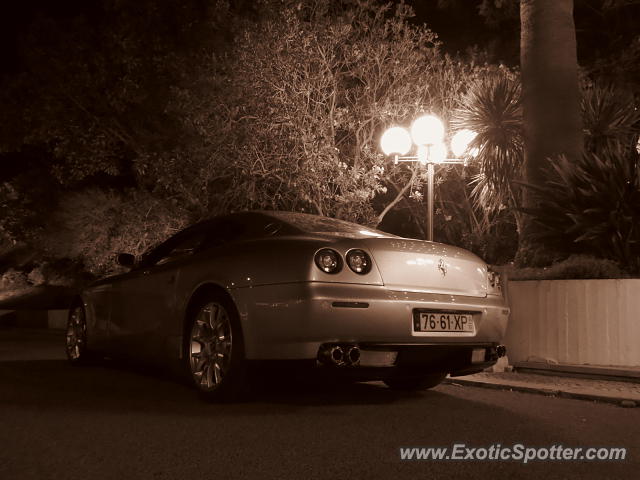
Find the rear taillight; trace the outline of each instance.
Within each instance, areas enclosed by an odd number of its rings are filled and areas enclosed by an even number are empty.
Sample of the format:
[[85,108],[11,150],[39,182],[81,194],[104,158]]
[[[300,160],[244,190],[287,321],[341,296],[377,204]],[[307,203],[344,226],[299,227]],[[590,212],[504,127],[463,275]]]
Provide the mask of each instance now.
[[337,251],[330,249],[322,249],[317,252],[314,259],[317,266],[319,268],[326,273],[332,274],[337,273],[342,269],[342,261],[341,257]]
[[362,250],[358,249],[353,249],[348,252],[346,256],[346,260],[349,267],[352,271],[358,274],[364,274],[368,273],[371,269],[372,263],[371,259],[367,253]]
[[489,269],[487,271],[488,286],[489,294],[498,295],[502,294],[501,278],[499,273]]

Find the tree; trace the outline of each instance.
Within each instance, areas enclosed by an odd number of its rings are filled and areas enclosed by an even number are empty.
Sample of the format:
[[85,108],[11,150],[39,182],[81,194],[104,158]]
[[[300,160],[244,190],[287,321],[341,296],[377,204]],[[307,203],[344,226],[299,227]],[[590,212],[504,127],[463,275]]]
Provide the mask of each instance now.
[[[67,252],[92,251],[85,239],[92,229],[103,227],[112,236],[116,234],[107,227],[129,218],[131,223],[164,233],[182,222],[195,219],[202,179],[206,181],[208,169],[191,168],[192,152],[198,150],[197,140],[167,108],[175,85],[193,69],[193,60],[206,44],[212,51],[225,45],[221,18],[227,14],[222,1],[207,5],[198,0],[157,3],[152,1],[126,2],[103,0],[64,14],[43,4],[43,12],[33,19],[20,40],[20,61],[14,73],[1,77],[0,102],[3,114],[0,120],[0,206],[6,210],[0,218],[0,241],[2,245],[28,244],[33,251],[48,251],[63,226],[57,214],[86,219],[87,223],[78,222]],[[78,215],[94,203],[75,200],[92,197],[111,200],[104,218]],[[171,183],[189,186],[190,197],[162,187]],[[152,233],[138,237],[141,243],[132,246],[141,249],[159,239]],[[151,222],[155,210],[166,212],[164,229]],[[123,248],[127,242],[114,237],[113,246]],[[134,236],[135,227],[124,224],[124,230]],[[106,250],[110,242],[93,242]],[[99,254],[92,260],[103,261]]]
[[82,9],[75,15],[58,17],[52,12],[36,17],[22,39],[20,74],[3,79],[3,105],[6,113],[0,121],[13,136],[0,138],[0,152],[21,152],[25,147],[40,148],[42,156],[50,156],[50,173],[57,182],[73,188],[83,182],[93,182],[98,177],[122,177],[130,184],[147,184],[147,172],[136,163],[148,163],[157,158],[171,158],[190,141],[189,132],[179,130],[180,122],[166,110],[174,86],[193,69],[193,61],[205,45],[213,55],[215,48],[224,48],[222,23],[227,11],[215,2],[209,7],[199,0],[176,1],[159,3],[154,1],[125,2],[102,0],[86,11]]
[[[54,20],[45,16],[36,22],[25,42],[25,69],[6,91],[17,92],[20,100],[11,104],[19,113],[5,117],[21,127],[3,143],[3,151],[10,152],[16,166],[28,147],[42,152],[37,178],[59,197],[48,201],[46,212],[58,201],[63,223],[73,223],[73,208],[92,196],[114,205],[104,209],[104,226],[119,218],[139,218],[135,209],[148,204],[152,212],[166,210],[171,218],[157,216],[169,226],[232,210],[260,208],[310,211],[378,226],[391,211],[401,206],[410,210],[417,224],[422,226],[425,208],[419,193],[426,176],[417,165],[393,165],[377,147],[381,133],[392,124],[407,124],[420,113],[433,112],[448,122],[458,98],[483,71],[442,54],[436,35],[425,26],[410,23],[412,12],[403,2],[383,4],[378,0],[339,1],[303,0],[263,0],[236,10],[223,0],[205,9],[199,0],[162,3],[143,0],[134,3],[103,0],[92,14]],[[30,184],[12,174],[6,197],[21,197],[13,186]],[[115,250],[128,242],[97,242]],[[437,198],[444,206],[446,191]]]
[[202,62],[203,68],[213,68],[220,62],[224,63],[225,86],[219,84],[220,77],[204,73],[197,76],[199,84],[185,85],[179,110],[187,113],[183,118],[200,129],[202,137],[214,141],[212,131],[223,129],[215,150],[234,159],[231,165],[218,164],[235,186],[231,192],[236,207],[302,209],[377,225],[398,203],[407,203],[406,194],[419,190],[424,178],[418,169],[390,165],[379,151],[378,142],[382,131],[391,124],[406,124],[419,113],[432,111],[447,118],[455,106],[455,100],[473,74],[474,68],[440,54],[435,34],[423,26],[415,27],[408,22],[413,12],[405,5],[382,4],[373,0],[357,2],[306,1],[262,1],[256,7],[258,20],[243,20],[234,29],[238,34],[228,56]]
[[503,67],[490,71],[471,85],[461,100],[453,123],[459,128],[467,128],[477,133],[471,146],[477,150],[474,163],[478,165],[478,173],[473,180],[474,185],[473,196],[478,206],[491,211],[509,209],[514,218],[519,233],[521,230],[522,218],[518,210],[522,203],[521,190],[515,182],[522,180],[523,162],[523,142],[521,92],[519,75]]
[[[523,110],[525,181],[534,186],[542,186],[545,180],[545,168],[549,160],[562,154],[571,161],[581,158],[582,144],[575,32],[572,0],[521,0],[521,67]],[[537,226],[531,217],[524,217],[520,243],[519,259],[526,262],[531,251],[537,250],[532,240]],[[526,208],[534,208],[537,201],[532,189],[524,194],[524,204]]]

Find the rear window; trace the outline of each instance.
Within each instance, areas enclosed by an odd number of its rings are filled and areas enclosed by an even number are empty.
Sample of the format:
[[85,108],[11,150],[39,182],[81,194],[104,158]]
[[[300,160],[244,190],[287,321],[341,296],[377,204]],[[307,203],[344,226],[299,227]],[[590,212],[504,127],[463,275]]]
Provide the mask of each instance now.
[[378,230],[373,229],[349,222],[341,220],[309,214],[289,212],[266,212],[271,216],[305,232],[312,233],[334,233],[361,236],[367,236],[378,237],[390,235]]

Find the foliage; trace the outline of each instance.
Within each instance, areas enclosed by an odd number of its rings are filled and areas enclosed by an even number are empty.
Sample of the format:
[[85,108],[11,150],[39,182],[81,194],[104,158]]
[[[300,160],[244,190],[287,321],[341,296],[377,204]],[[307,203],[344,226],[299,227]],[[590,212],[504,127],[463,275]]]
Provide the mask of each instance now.
[[29,272],[27,276],[27,280],[31,285],[38,286],[44,284],[46,280],[42,270],[42,266],[37,266]]
[[583,89],[582,102],[582,115],[585,134],[585,147],[587,151],[599,153],[608,151],[627,151],[635,148],[640,130],[640,111],[636,108],[633,94],[612,86],[604,86],[592,83]]
[[386,5],[374,0],[333,2],[307,1],[261,1],[255,6],[259,20],[244,20],[234,28],[238,33],[228,57],[209,57],[200,62],[203,71],[182,87],[173,108],[197,131],[214,156],[216,175],[228,183],[226,202],[236,208],[279,208],[289,210],[304,210],[378,225],[390,210],[404,199],[409,183],[418,191],[426,178],[405,165],[389,166],[378,150],[377,143],[383,129],[392,124],[409,122],[416,114],[427,111],[443,114],[453,107],[456,96],[477,73],[475,68],[443,56],[439,51],[435,34],[424,27],[414,27],[408,22],[412,14],[406,5]]
[[550,164],[547,184],[543,186],[527,186],[535,193],[537,200],[536,207],[529,210],[540,228],[537,240],[566,254],[580,252],[614,260],[632,271],[640,271],[640,180],[640,165],[638,153],[617,148],[606,150],[602,154],[586,153],[574,164],[562,155]]
[[501,67],[498,71],[487,74],[472,84],[461,100],[453,124],[460,129],[466,128],[478,133],[470,148],[478,148],[474,163],[478,165],[479,172],[474,178],[474,197],[479,206],[498,211],[506,206],[511,208],[519,225],[519,216],[515,208],[521,204],[521,194],[512,182],[521,178],[523,166],[523,141],[521,95],[519,80],[516,74]]
[[[94,8],[97,21],[89,13],[61,19],[40,16],[24,39],[25,69],[3,88],[8,114],[4,116],[0,152],[11,153],[12,170],[0,196],[9,213],[0,223],[8,242],[26,241],[35,246],[46,246],[47,255],[83,262],[94,274],[109,271],[116,250],[140,251],[169,234],[185,222],[228,211],[255,208],[306,210],[378,226],[392,210],[407,210],[420,232],[426,212],[422,191],[427,176],[418,166],[394,165],[377,150],[382,130],[394,124],[406,125],[419,114],[432,111],[448,123],[460,97],[469,90],[469,98],[484,102],[486,120],[495,122],[481,133],[495,143],[501,127],[516,135],[511,115],[517,115],[517,83],[512,73],[443,56],[436,33],[412,21],[412,11],[402,1],[385,4],[378,0],[262,0],[240,10],[223,0],[205,4],[197,0],[170,2],[101,0]],[[490,211],[470,200],[466,174],[440,167],[438,174],[436,229],[440,238],[495,258],[508,251],[505,239],[513,239],[513,221],[502,206]],[[30,176],[20,168],[28,148],[40,159]],[[503,124],[498,125],[486,102],[502,101]],[[477,172],[490,176],[500,172],[488,163]],[[481,81],[487,75],[505,80]],[[501,193],[508,183],[497,181]],[[54,204],[58,212],[46,218]],[[505,165],[514,160],[503,153]]]
[[512,183],[522,175],[522,117],[520,100],[520,87],[517,74],[503,67],[486,69],[483,75],[473,81],[459,101],[451,123],[455,130],[466,128],[478,133],[470,146],[471,150],[476,149],[475,157],[470,160],[463,177],[458,177],[474,187],[470,192],[465,184],[449,185],[447,176],[441,190],[457,193],[457,198],[450,198],[441,209],[449,213],[444,215],[447,242],[468,248],[492,263],[504,263],[512,259],[518,244],[517,234],[519,230],[520,214],[515,208],[521,201],[519,188]]
[[[32,251],[25,273],[32,267],[32,280],[56,284],[72,282],[78,272],[63,259],[69,255],[72,264],[83,261],[93,273],[103,273],[112,266],[111,253],[119,249],[140,250],[184,224],[185,209],[196,210],[212,165],[194,165],[191,153],[195,151],[193,135],[182,128],[178,117],[166,109],[172,86],[189,74],[190,61],[201,52],[202,43],[209,47],[224,48],[217,19],[225,14],[224,2],[213,2],[206,6],[197,0],[159,3],[150,1],[126,2],[104,0],[86,10],[82,8],[72,17],[44,14],[37,17],[21,40],[23,64],[18,74],[1,78],[0,101],[4,110],[0,122],[0,147],[1,161],[0,206],[4,210],[0,222],[0,241],[4,249],[19,244]],[[183,197],[161,187],[171,183],[182,186]],[[151,163],[153,168],[138,168]]]
[[26,275],[22,272],[12,268],[11,268],[6,271],[0,276],[0,290],[4,291],[11,290],[21,290],[26,288],[29,286]]
[[30,270],[27,276],[29,283],[35,286],[42,285],[65,287],[76,287],[85,285],[88,281],[93,280],[96,276],[86,271],[82,259],[60,258],[52,258],[42,259]]
[[[15,151],[25,146],[40,148],[48,161],[39,167],[39,176],[68,190],[94,185],[138,188],[174,200],[197,217],[246,208],[272,208],[310,211],[378,225],[389,211],[406,200],[405,193],[420,190],[426,176],[401,165],[393,168],[379,152],[376,144],[384,128],[395,123],[407,123],[419,113],[430,111],[446,117],[468,82],[482,74],[481,68],[448,58],[440,53],[437,36],[425,27],[411,24],[412,11],[406,4],[384,4],[377,0],[325,2],[318,0],[265,0],[252,4],[248,14],[239,13],[222,0],[206,7],[197,1],[160,4],[146,0],[133,3],[104,0],[95,10],[104,16],[98,23],[87,14],[65,19],[39,18],[25,38],[26,69],[5,88],[12,113],[4,118],[20,118],[18,131],[4,139],[3,151]],[[424,210],[420,198],[414,197],[416,219],[422,220]]]
[[563,158],[551,162],[548,169],[550,181],[540,189],[526,185],[539,199],[537,206],[528,212],[537,216],[536,222],[541,228],[535,238],[547,247],[541,252],[519,251],[520,260],[527,265],[548,265],[575,251],[588,253],[601,257],[615,259],[631,271],[640,269],[637,257],[640,235],[636,226],[640,213],[640,193],[638,156],[634,146],[639,132],[639,115],[634,105],[632,96],[611,86],[603,87],[595,83],[587,82],[582,96],[582,113],[585,130],[585,155],[575,164]]
[[617,263],[611,260],[596,257],[588,255],[579,255],[573,255],[548,267],[541,267],[539,268],[529,267],[517,269],[511,268],[504,268],[509,280],[551,280],[574,279],[611,279],[624,278],[627,276]]
[[28,170],[0,184],[0,208],[3,213],[0,217],[0,246],[13,246],[24,243],[30,243],[41,228],[42,223],[50,212],[48,208],[55,202],[58,189],[40,169],[36,168]]
[[[630,90],[634,94],[636,99],[640,98],[640,35],[637,27],[640,5],[637,1],[617,0],[599,0],[587,2],[576,2],[576,9],[586,9],[582,13],[581,25],[578,32],[578,47],[582,46],[582,58],[581,63],[592,78],[609,83]],[[596,38],[591,37],[595,32]]]
[[23,206],[22,202],[19,202],[20,197],[15,187],[10,182],[3,182],[0,186],[0,207],[3,213],[2,219],[0,219],[0,243],[3,248],[3,253],[11,245],[17,243],[17,231],[19,228],[19,224],[29,216],[31,212]]
[[105,274],[113,271],[115,266],[115,255],[120,252],[140,254],[151,246],[160,242],[186,225],[189,220],[184,210],[167,200],[137,191],[130,191],[123,194],[112,191],[93,188],[71,194],[63,198],[45,233],[41,243],[46,249],[46,253],[56,258],[68,258],[82,262],[87,270],[94,274]]
[[496,209],[489,209],[475,203],[469,185],[470,179],[478,175],[476,166],[470,165],[466,167],[458,166],[447,169],[440,169],[436,181],[437,185],[436,196],[435,229],[436,237],[441,241],[468,249],[475,253],[489,263],[502,264],[509,262],[513,257],[517,248],[517,231],[513,216],[510,210],[505,207]]
[[200,51],[201,42],[222,48],[225,42],[219,42],[219,16],[225,14],[216,1],[205,7],[200,1],[160,2],[145,0],[129,2],[103,0],[87,10],[81,9],[74,17],[38,16],[22,39],[23,71],[5,80],[0,94],[5,113],[0,121],[11,134],[0,138],[0,151],[17,152],[14,162],[19,162],[25,147],[41,149],[41,156],[49,160],[42,172],[51,182],[74,188],[88,183],[109,182],[113,185],[157,184],[156,178],[148,178],[145,171],[133,170],[134,163],[141,161],[165,163],[180,162],[190,139],[189,132],[179,130],[180,122],[166,111],[171,85],[188,75],[195,53]]
[[[535,223],[543,228],[533,237],[545,243],[545,247],[520,245],[519,262],[526,265],[547,265],[558,261],[576,248],[619,259],[628,258],[629,252],[623,254],[624,246],[619,244],[615,253],[599,253],[595,251],[596,237],[603,235],[612,236],[606,224],[612,220],[602,202],[614,202],[615,208],[625,210],[621,217],[624,223],[637,217],[632,212],[640,208],[637,204],[625,204],[634,201],[632,193],[622,193],[637,175],[627,168],[633,165],[633,150],[638,137],[640,116],[634,105],[633,97],[611,86],[605,87],[588,82],[582,96],[582,115],[585,132],[585,150],[599,153],[598,161],[590,162],[584,159],[578,164],[585,165],[587,180],[577,182],[571,172],[574,167],[564,160],[550,168],[553,178],[562,178],[561,185],[552,183],[536,189],[543,201],[537,209],[527,211],[540,214]],[[519,232],[522,221],[522,192],[518,184],[523,173],[522,156],[523,142],[520,91],[517,79],[504,74],[485,77],[471,87],[462,100],[455,122],[458,127],[471,129],[479,133],[473,144],[479,147],[478,160],[480,172],[475,178],[474,198],[479,204],[493,210],[508,207],[515,219]],[[607,158],[606,164],[616,163],[615,174],[610,171],[609,180],[591,185],[600,192],[590,200],[580,193],[574,203],[566,201],[573,189],[591,181],[595,177],[601,178],[605,171],[595,172],[593,165],[599,165],[600,158]],[[549,231],[562,232],[571,228],[571,232],[584,232],[570,240],[563,235],[549,235]],[[565,215],[573,215],[573,228],[566,222]],[[618,227],[624,231],[632,227],[628,225]],[[602,217],[599,222],[594,218],[596,214]],[[602,196],[615,196],[617,200]],[[594,229],[592,223],[601,225]]]

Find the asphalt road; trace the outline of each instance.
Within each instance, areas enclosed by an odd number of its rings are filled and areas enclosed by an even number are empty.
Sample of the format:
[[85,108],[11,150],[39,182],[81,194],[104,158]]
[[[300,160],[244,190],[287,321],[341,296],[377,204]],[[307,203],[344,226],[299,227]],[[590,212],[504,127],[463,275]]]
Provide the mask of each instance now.
[[[551,478],[636,478],[640,467],[640,410],[531,394],[446,385],[421,393],[395,393],[380,383],[329,386],[308,380],[288,384],[280,380],[259,388],[247,402],[229,405],[203,404],[190,389],[168,377],[112,364],[77,369],[66,364],[61,354],[59,333],[0,330],[0,479],[165,479],[200,478],[312,479]],[[503,448],[520,443],[528,447],[627,447],[627,458],[623,461],[533,461],[527,464],[515,461],[401,461],[399,447],[451,447],[455,444],[484,448],[499,443]]]

